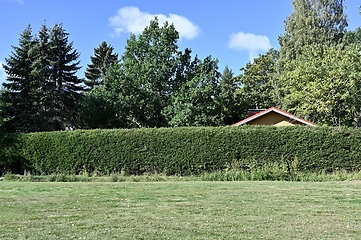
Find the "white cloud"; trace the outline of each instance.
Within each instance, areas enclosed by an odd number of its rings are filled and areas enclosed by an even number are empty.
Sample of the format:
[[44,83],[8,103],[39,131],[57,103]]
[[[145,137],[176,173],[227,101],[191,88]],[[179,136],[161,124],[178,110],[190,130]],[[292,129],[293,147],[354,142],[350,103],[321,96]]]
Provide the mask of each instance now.
[[162,14],[152,14],[145,12],[141,12],[138,7],[127,6],[119,9],[117,15],[113,16],[109,18],[110,26],[114,27],[114,33],[111,35],[119,37],[123,33],[131,33],[138,34],[142,32],[145,27],[149,25],[150,21],[157,17],[159,22],[161,25],[166,21],[171,24],[172,22],[180,35],[180,38],[184,38],[190,40],[198,36],[200,32],[200,28],[185,17],[179,15],[173,14],[169,14],[169,17]]
[[257,35],[251,33],[247,33],[239,32],[237,33],[232,33],[230,36],[229,42],[228,43],[228,47],[235,50],[240,50],[240,51],[244,50],[248,51],[250,60],[253,60],[260,51],[266,51],[272,48],[269,38],[267,36]]
[[3,62],[0,61],[0,89],[2,85],[1,85],[4,81],[5,83],[6,76],[3,66]]

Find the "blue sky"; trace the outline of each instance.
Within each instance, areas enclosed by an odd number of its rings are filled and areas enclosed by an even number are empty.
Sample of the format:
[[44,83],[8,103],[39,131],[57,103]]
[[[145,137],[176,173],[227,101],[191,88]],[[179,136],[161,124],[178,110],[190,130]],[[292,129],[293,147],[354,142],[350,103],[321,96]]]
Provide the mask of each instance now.
[[[123,53],[127,38],[131,32],[138,34],[150,20],[157,16],[162,21],[172,22],[180,33],[179,48],[183,50],[189,48],[202,59],[209,55],[219,60],[219,67],[221,72],[227,65],[237,75],[241,72],[238,70],[254,57],[267,51],[270,47],[279,48],[277,39],[284,31],[284,21],[292,12],[292,0],[257,0],[253,1],[237,0],[210,0],[206,1],[188,0],[179,1],[159,0],[86,0],[0,0],[0,64],[11,54],[13,44],[17,47],[20,34],[30,22],[35,34],[44,22],[50,27],[57,23],[62,23],[65,30],[70,33],[70,40],[74,42],[74,46],[81,55],[80,59],[82,68],[78,73],[78,77],[84,77],[84,72],[94,50],[103,41],[111,44],[119,55]],[[349,31],[361,26],[361,18],[358,7],[361,3],[357,0],[346,0],[346,13],[348,15]],[[0,82],[4,81],[6,75],[0,66]]]

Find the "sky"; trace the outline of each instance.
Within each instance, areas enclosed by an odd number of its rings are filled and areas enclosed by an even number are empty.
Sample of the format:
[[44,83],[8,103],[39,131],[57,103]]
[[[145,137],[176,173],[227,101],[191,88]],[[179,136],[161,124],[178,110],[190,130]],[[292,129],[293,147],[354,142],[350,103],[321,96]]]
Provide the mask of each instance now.
[[[69,40],[74,42],[74,47],[80,54],[80,66],[82,66],[77,75],[82,78],[95,48],[105,41],[114,47],[116,53],[122,54],[131,33],[140,34],[144,28],[156,15],[161,23],[165,21],[173,23],[180,36],[178,43],[179,49],[191,48],[193,56],[197,55],[202,59],[210,55],[219,60],[219,69],[222,73],[227,65],[236,75],[240,74],[240,68],[244,66],[255,57],[266,52],[271,48],[279,49],[278,36],[284,34],[284,20],[293,12],[292,0],[210,0],[206,1],[194,0],[171,1],[167,0],[71,0],[0,0],[0,83],[4,81],[6,76],[1,64],[12,52],[12,46],[18,46],[20,34],[30,23],[35,35],[44,23],[49,27],[62,23],[64,28],[69,34]],[[349,25],[348,30],[354,30],[361,25],[361,17],[359,10],[360,0],[346,0],[346,11]]]

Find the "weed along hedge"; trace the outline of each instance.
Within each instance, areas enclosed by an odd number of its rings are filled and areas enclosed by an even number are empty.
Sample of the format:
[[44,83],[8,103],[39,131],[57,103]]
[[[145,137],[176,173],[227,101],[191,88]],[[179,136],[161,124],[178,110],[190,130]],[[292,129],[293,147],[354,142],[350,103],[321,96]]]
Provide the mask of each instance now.
[[262,166],[272,163],[282,163],[289,167],[297,168],[297,171],[308,171],[317,172],[322,171],[331,172],[337,169],[343,169],[349,171],[357,171],[361,169],[361,130],[348,128],[341,128],[319,127],[315,128],[305,127],[262,127],[247,126],[243,127],[209,127],[173,128],[98,130],[83,130],[54,132],[32,133],[22,135],[18,145],[19,158],[24,162],[25,170],[35,174],[50,174],[54,173],[77,174],[85,171],[106,174],[121,172],[128,174],[161,173],[169,175],[198,175],[206,172],[219,171],[231,168],[241,169],[245,170]]

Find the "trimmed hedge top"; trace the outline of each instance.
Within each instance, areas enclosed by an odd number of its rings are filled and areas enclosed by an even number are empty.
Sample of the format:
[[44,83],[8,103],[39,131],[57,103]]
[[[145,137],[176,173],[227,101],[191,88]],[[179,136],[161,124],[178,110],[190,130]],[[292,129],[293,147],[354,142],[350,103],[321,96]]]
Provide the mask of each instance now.
[[252,126],[245,126],[241,127],[206,127],[135,129],[105,130],[86,130],[34,133],[21,135],[20,154],[28,170],[37,174],[65,173],[70,174],[77,174],[84,171],[91,172],[98,171],[105,174],[124,171],[128,174],[159,173],[186,175],[192,175],[224,169],[235,162],[240,166],[247,167],[247,163],[251,161],[261,165],[272,162],[283,161],[292,161],[296,157],[299,163],[299,171],[332,171],[336,169],[341,169],[353,171],[361,169],[361,131],[357,129],[343,128],[294,126],[290,127]]

